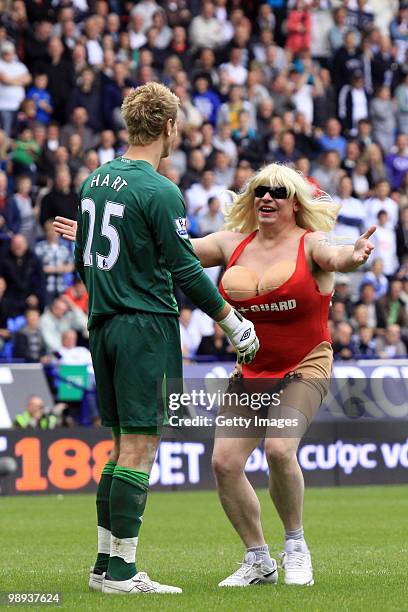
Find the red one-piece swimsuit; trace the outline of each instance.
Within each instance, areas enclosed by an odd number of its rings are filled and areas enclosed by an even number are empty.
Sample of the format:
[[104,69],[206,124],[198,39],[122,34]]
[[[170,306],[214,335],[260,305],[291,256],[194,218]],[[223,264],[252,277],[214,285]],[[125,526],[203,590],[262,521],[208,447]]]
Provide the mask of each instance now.
[[[253,322],[260,342],[260,348],[253,362],[248,365],[243,365],[243,378],[281,378],[295,369],[306,355],[322,342],[332,342],[327,324],[329,308],[332,294],[326,295],[320,293],[317,283],[311,273],[306,259],[304,247],[305,232],[300,239],[295,270],[289,279],[279,287],[269,292],[250,298],[234,300],[229,297],[220,281],[220,294],[242,315]],[[233,252],[226,269],[234,265],[248,244],[255,238],[257,230],[245,238]]]

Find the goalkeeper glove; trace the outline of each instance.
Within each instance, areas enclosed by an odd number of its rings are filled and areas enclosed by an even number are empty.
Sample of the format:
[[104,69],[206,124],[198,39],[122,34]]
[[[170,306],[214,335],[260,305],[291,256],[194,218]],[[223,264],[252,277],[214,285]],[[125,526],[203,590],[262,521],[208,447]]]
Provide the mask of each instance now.
[[253,361],[259,348],[259,342],[255,332],[254,326],[252,322],[244,318],[235,310],[232,308],[228,315],[220,321],[217,321],[218,324],[224,331],[237,352],[237,359],[238,363],[243,363],[247,364]]

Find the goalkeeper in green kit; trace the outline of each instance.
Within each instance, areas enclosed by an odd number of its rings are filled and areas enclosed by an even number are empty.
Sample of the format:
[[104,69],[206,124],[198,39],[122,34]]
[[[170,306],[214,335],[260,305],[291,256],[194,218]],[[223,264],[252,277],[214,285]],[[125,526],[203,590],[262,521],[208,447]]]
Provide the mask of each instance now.
[[173,279],[190,299],[221,326],[236,349],[239,361],[249,363],[254,358],[259,346],[253,324],[230,308],[205,274],[193,250],[186,231],[185,208],[181,193],[177,186],[156,171],[161,158],[168,156],[177,130],[178,98],[161,84],[149,83],[132,91],[123,101],[122,112],[129,132],[129,148],[125,155],[100,167],[89,176],[81,187],[75,255],[76,267],[89,292],[89,314],[90,348],[93,360],[99,404],[103,425],[113,428],[114,448],[104,469],[97,491],[98,555],[90,574],[90,588],[113,594],[180,593],[180,588],[159,584],[137,569],[135,562],[137,542],[149,486],[149,476],[159,441],[164,415],[159,408],[158,385],[169,379],[182,379],[182,363],[177,304],[173,293]]

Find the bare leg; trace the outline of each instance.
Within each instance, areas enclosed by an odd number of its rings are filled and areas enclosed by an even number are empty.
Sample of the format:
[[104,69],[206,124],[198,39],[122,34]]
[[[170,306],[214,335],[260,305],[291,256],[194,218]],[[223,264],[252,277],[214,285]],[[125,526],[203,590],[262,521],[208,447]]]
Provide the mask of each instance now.
[[297,438],[274,438],[265,440],[265,451],[270,469],[269,486],[270,495],[286,530],[290,531],[298,529],[302,526],[304,490],[304,481],[302,472],[298,463],[296,453],[300,440]]
[[314,585],[313,572],[310,554],[303,536],[302,524],[304,484],[303,477],[296,455],[296,450],[300,439],[275,439],[266,439],[265,450],[270,468],[270,494],[285,528],[285,552],[282,558],[282,565],[285,571],[285,584],[296,585]]
[[224,510],[233,526],[247,548],[264,545],[265,541],[262,529],[260,517],[261,511],[259,501],[253,488],[246,476],[244,470],[247,459],[259,443],[259,439],[247,438],[237,438],[233,439],[217,437],[215,441],[212,461],[220,500]]
[[120,444],[120,452],[118,460],[118,465],[122,467],[132,468],[149,474],[154,461],[157,448],[160,440],[159,436],[136,434],[122,434]]

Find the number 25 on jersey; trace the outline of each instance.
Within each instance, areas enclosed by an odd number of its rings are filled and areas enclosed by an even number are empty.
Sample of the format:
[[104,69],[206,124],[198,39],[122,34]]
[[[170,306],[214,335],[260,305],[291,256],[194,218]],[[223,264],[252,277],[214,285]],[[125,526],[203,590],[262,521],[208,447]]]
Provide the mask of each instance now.
[[[119,257],[120,249],[120,237],[115,227],[110,224],[111,217],[116,217],[123,218],[124,214],[125,206],[116,202],[106,201],[100,230],[100,235],[108,239],[110,246],[108,254],[104,255],[96,252],[96,264],[99,269],[106,271],[111,270]],[[92,243],[95,227],[96,211],[95,202],[90,198],[84,198],[81,202],[81,212],[89,214],[89,224],[88,233],[83,254],[84,266],[94,266],[94,261],[93,254],[91,251]]]

